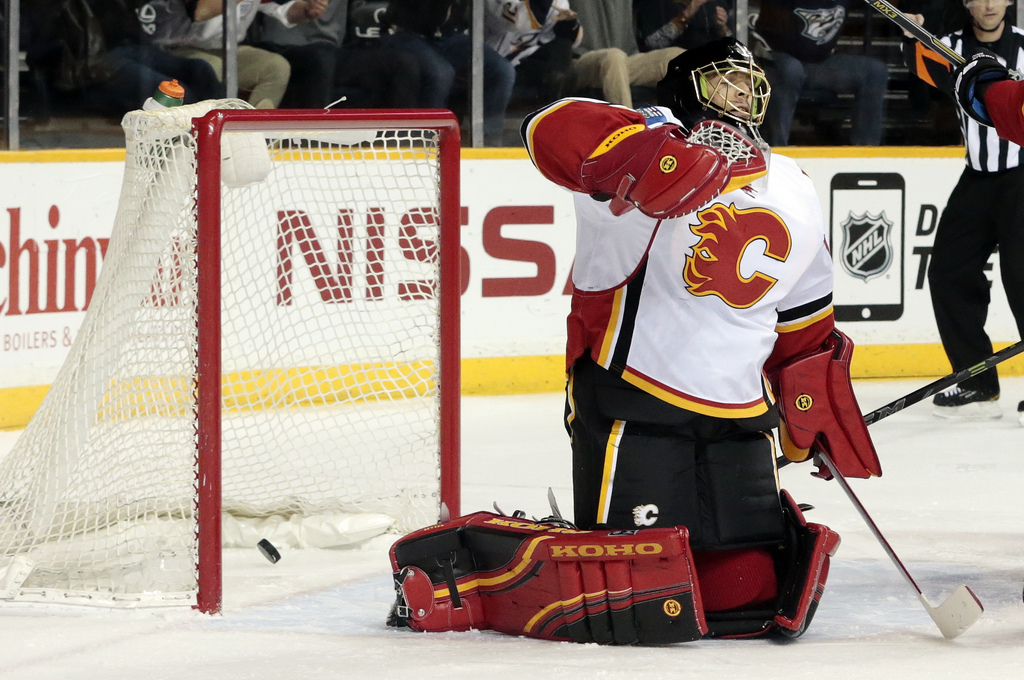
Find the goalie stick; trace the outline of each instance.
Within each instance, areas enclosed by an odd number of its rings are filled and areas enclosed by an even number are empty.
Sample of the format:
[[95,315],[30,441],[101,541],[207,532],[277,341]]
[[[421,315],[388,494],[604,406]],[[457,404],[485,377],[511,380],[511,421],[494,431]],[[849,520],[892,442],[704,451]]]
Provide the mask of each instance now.
[[920,601],[945,638],[954,639],[964,632],[979,619],[984,610],[980,601],[967,585],[961,585],[943,602],[937,606],[932,605],[883,535],[853,491],[845,478],[835,466],[827,453],[816,451],[815,455],[825,464],[893,563],[905,579],[916,591]]
[[[954,639],[974,624],[984,611],[980,599],[965,585],[960,585],[944,602],[937,606],[932,605],[910,574],[852,490],[844,476],[837,470],[827,453],[815,449],[815,456],[825,464],[893,563],[917,593],[920,601],[945,638]],[[896,413],[941,391],[992,368],[1002,362],[1024,352],[1024,341],[1019,341],[976,364],[938,379],[863,416],[867,426]],[[781,467],[791,462],[781,455],[776,463]]]

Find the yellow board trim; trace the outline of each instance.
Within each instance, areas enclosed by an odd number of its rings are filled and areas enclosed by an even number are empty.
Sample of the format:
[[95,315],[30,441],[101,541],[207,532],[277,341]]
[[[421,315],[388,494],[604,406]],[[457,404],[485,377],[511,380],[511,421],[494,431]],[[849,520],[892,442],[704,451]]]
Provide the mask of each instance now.
[[126,157],[126,149],[94,149],[54,150],[0,151],[0,163],[61,163],[84,162],[124,162]]
[[[462,360],[462,395],[467,396],[484,396],[557,392],[563,391],[566,385],[565,360],[564,355],[537,355],[529,356],[490,358],[470,358]],[[859,345],[855,347],[851,370],[854,379],[915,379],[925,382],[952,372],[941,346],[936,344],[875,345]],[[23,429],[38,408],[50,385],[33,385],[0,388],[0,430]],[[1024,354],[1000,364],[998,369],[1001,376],[1024,376]],[[996,350],[1003,349],[1013,343],[995,343]]]
[[[436,391],[432,361],[402,363],[375,363],[233,372],[222,376],[222,401],[225,414],[319,406],[350,402],[387,401],[429,396]],[[104,422],[121,421],[142,416],[186,416],[192,408],[192,381],[184,376],[146,376],[111,384],[101,399],[97,420]]]
[[[963,146],[930,147],[908,146],[904,147],[774,147],[772,152],[796,158],[964,158]],[[0,151],[0,163],[101,162],[124,162],[126,153],[124,149],[35,150]],[[529,155],[523,147],[503,148],[461,148],[461,158],[465,160],[489,160],[528,159]]]

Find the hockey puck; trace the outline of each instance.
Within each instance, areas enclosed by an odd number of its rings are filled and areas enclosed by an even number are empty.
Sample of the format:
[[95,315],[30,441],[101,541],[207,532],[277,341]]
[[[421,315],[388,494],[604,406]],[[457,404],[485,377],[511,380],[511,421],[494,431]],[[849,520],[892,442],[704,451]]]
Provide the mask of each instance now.
[[257,548],[268,561],[272,563],[277,563],[281,558],[280,552],[266,539],[262,539],[257,543]]

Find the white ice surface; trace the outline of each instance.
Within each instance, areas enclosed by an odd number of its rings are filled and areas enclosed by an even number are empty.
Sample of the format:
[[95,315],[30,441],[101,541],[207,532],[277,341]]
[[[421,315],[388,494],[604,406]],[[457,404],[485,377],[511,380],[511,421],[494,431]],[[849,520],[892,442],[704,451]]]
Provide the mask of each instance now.
[[[423,634],[385,628],[384,621],[392,596],[386,550],[394,537],[382,537],[361,548],[338,551],[283,551],[283,560],[273,566],[252,549],[225,552],[225,612],[215,618],[184,610],[112,611],[46,606],[0,606],[0,677],[33,680],[230,680],[248,678],[357,678],[529,680],[537,678],[650,680],[658,678],[847,679],[1024,678],[1024,495],[1024,429],[1017,424],[1016,404],[1024,397],[1024,378],[1003,379],[1003,421],[956,424],[932,418],[924,402],[871,426],[885,472],[883,478],[850,483],[929,599],[937,605],[961,582],[972,588],[987,608],[981,620],[958,639],[946,642],[836,484],[809,477],[809,467],[792,465],[781,470],[783,485],[801,502],[815,505],[809,519],[831,526],[843,537],[820,607],[808,632],[795,642],[711,640],[662,648],[618,648],[539,641],[484,632]],[[507,513],[519,508],[536,517],[547,513],[546,488],[553,487],[564,513],[572,511],[568,446],[561,422],[561,395],[468,398],[463,401],[463,511],[489,509],[495,500]],[[860,405],[869,411],[921,385],[915,381],[858,382]],[[0,454],[9,448],[17,434],[0,432]]]

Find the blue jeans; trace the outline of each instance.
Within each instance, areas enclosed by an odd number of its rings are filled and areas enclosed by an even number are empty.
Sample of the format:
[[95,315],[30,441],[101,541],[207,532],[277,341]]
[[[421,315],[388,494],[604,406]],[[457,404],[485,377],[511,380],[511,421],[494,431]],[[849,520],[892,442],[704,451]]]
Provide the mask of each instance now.
[[[419,105],[430,108],[446,108],[457,81],[469,83],[472,59],[472,45],[470,36],[466,34],[455,34],[439,37],[426,38],[421,35],[403,30],[397,32],[384,38],[386,47],[414,53],[420,65],[420,90]],[[501,146],[505,115],[515,80],[515,69],[507,60],[485,45],[483,54],[484,62],[484,91],[483,95],[485,143],[490,146]]]
[[806,63],[777,50],[772,53],[774,64],[766,62],[765,67],[771,87],[771,97],[762,131],[769,145],[788,145],[792,121],[801,91],[807,88],[823,89],[839,94],[854,94],[853,107],[851,114],[851,144],[856,145],[877,145],[881,143],[884,112],[884,98],[888,77],[888,68],[878,59],[857,55],[834,53],[825,61],[817,63]]

